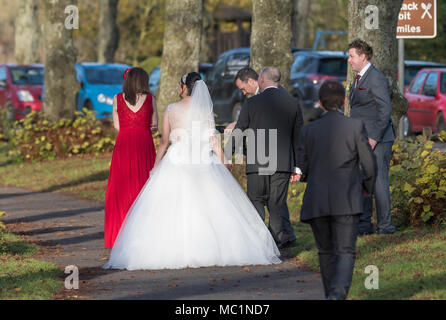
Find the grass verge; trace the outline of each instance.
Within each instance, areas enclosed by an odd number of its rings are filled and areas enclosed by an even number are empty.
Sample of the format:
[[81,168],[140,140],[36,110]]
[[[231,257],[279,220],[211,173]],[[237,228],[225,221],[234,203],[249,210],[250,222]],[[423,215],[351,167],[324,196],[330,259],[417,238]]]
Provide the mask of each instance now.
[[26,242],[15,234],[9,233],[2,229],[0,232],[0,300],[42,300],[52,298],[62,287],[62,278],[63,272],[54,264],[34,259],[33,257],[39,249],[34,245]]

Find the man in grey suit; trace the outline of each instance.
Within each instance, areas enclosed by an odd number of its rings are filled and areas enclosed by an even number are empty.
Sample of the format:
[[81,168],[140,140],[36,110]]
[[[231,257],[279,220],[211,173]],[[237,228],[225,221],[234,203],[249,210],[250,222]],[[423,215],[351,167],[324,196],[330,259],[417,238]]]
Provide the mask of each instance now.
[[[351,87],[349,95],[349,100],[351,108],[351,117],[361,119],[365,124],[369,143],[373,150],[377,160],[377,178],[373,194],[375,199],[377,216],[377,230],[379,234],[392,234],[395,230],[391,218],[390,195],[388,176],[393,143],[395,139],[395,135],[391,117],[392,110],[387,79],[377,68],[370,63],[373,53],[372,47],[362,40],[356,38],[349,46],[349,55],[348,62],[351,66],[353,71],[358,73]],[[360,234],[371,234],[374,232],[371,220],[373,207],[373,196],[364,199],[364,213],[360,216],[359,229]]]

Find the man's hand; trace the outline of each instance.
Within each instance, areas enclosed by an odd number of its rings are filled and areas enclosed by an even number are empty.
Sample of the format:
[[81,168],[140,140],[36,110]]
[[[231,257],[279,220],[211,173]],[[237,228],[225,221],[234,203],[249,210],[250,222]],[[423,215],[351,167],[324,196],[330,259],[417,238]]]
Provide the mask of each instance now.
[[371,138],[368,138],[370,146],[371,146],[372,150],[374,150],[376,146],[377,142],[377,141]]
[[369,193],[368,193],[364,188],[362,192],[364,194],[362,195],[366,198],[368,198],[372,195]]
[[233,131],[235,127],[235,125],[238,123],[235,121],[231,123],[226,127],[225,127],[224,131],[228,130],[229,131]]
[[290,182],[296,182],[300,180],[301,176],[301,175],[296,173],[292,173],[290,178]]

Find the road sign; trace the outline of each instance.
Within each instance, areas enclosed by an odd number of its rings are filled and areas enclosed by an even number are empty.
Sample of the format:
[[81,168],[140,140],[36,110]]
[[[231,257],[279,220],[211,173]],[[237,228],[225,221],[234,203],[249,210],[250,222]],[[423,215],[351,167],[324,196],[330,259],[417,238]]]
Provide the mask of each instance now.
[[397,28],[397,38],[435,38],[437,33],[437,5],[436,0],[404,0],[400,10]]

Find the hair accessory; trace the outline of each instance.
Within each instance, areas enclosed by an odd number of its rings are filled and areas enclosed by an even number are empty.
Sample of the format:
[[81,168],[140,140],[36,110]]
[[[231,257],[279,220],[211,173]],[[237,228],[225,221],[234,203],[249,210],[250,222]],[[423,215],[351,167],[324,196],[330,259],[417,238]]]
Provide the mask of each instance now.
[[124,73],[123,76],[123,78],[124,80],[127,74],[131,69],[132,68],[127,68]]
[[182,84],[186,84],[187,75],[189,74],[184,74],[181,79]]

